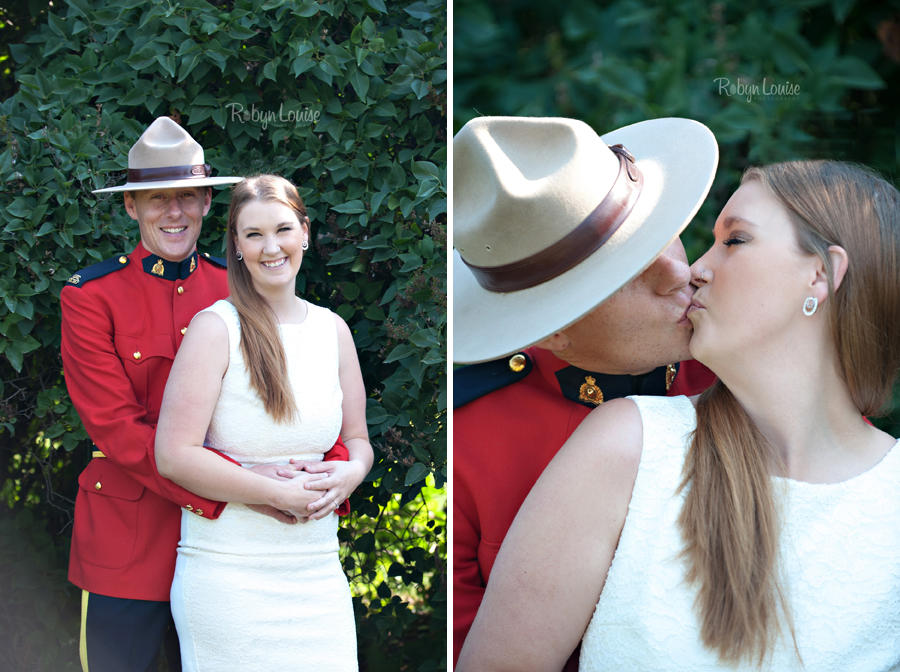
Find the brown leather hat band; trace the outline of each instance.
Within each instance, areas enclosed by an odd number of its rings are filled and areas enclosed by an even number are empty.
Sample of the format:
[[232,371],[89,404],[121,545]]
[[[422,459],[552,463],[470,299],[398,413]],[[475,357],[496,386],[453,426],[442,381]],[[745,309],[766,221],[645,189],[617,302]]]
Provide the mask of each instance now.
[[211,176],[211,167],[208,163],[199,165],[193,165],[138,169],[128,169],[128,183],[134,183],[178,180],[185,179],[201,179]]
[[643,186],[643,177],[635,162],[634,158],[621,144],[609,147],[619,158],[619,172],[611,190],[590,215],[578,226],[557,242],[541,251],[516,262],[495,267],[478,267],[464,262],[484,289],[495,292],[511,292],[531,288],[558,276],[574,267],[602,246],[622,224],[635,206]]

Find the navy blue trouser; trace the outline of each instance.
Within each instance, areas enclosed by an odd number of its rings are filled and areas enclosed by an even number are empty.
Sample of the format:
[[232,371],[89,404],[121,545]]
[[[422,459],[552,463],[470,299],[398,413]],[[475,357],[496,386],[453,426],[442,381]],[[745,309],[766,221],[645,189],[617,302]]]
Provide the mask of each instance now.
[[83,672],[156,672],[160,645],[164,646],[167,661],[171,672],[181,672],[180,648],[169,602],[136,600],[111,597],[83,591],[81,639],[81,660]]

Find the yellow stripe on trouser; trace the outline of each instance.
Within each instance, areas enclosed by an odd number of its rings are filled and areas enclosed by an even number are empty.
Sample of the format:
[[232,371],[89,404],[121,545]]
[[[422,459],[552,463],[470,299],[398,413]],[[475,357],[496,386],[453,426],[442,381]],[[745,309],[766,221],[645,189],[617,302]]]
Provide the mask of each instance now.
[[80,659],[83,672],[88,672],[87,642],[86,641],[86,623],[88,604],[89,592],[83,589],[82,596],[81,620],[80,645],[79,649],[80,653]]

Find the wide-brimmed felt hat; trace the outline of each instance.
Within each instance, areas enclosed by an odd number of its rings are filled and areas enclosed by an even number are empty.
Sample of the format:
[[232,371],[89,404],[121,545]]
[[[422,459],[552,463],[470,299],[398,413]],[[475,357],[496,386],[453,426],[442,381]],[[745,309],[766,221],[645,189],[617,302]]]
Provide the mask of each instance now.
[[584,122],[561,118],[481,117],[468,122],[453,140],[453,361],[473,364],[502,357],[534,344],[580,320],[646,269],[677,237],[694,216],[711,187],[718,161],[718,148],[712,132],[701,123],[689,119],[668,118],[645,121],[600,136]]
[[211,167],[204,161],[204,149],[183,128],[169,117],[160,117],[151,124],[129,151],[127,183],[121,186],[94,190],[92,193],[118,192],[165,188],[214,186],[241,182],[243,177],[211,177]]

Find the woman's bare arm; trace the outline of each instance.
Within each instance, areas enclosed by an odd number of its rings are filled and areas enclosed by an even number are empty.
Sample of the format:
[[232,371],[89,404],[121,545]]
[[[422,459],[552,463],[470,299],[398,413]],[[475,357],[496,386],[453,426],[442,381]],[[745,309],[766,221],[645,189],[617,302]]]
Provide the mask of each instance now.
[[[296,511],[305,516],[305,508],[316,496],[302,487],[308,479],[317,477],[306,475],[290,482],[266,477],[232,463],[205,449],[204,440],[221,388],[222,378],[228,366],[229,348],[227,327],[221,317],[213,313],[202,313],[195,316],[180,347],[168,379],[159,418],[155,448],[156,463],[160,474],[199,495],[211,499],[255,505],[266,505],[282,510]],[[266,441],[263,433],[259,441]]]
[[625,520],[640,460],[642,444],[642,428],[639,410],[631,400],[615,400],[598,407],[584,421],[551,462],[526,499],[504,541],[488,582],[486,594],[457,664],[457,672],[516,672],[560,670],[581,639],[599,599]]

